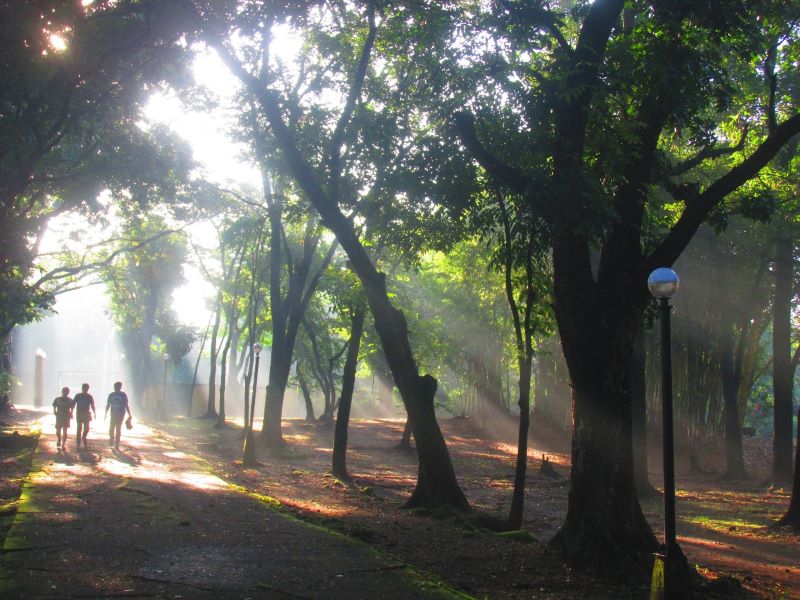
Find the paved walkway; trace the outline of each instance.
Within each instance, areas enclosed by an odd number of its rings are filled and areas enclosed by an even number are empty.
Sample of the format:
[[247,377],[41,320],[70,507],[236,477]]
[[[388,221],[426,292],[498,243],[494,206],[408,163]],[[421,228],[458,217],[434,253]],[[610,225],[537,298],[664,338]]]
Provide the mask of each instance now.
[[23,489],[19,509],[0,558],[0,598],[345,598],[350,599],[454,597],[435,586],[425,585],[402,565],[377,555],[367,546],[340,535],[292,519],[213,475],[203,460],[178,451],[141,422],[130,432],[124,432],[121,451],[110,450],[103,432],[91,432],[90,449],[77,451],[73,435],[65,452],[56,451],[52,417],[45,421],[30,475]]

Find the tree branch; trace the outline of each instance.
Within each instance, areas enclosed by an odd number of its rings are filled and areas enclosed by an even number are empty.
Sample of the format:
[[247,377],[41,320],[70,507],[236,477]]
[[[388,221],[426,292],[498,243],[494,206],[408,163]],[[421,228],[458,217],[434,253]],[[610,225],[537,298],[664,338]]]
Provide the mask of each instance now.
[[344,136],[347,125],[350,123],[357,101],[361,94],[377,32],[375,21],[375,10],[374,3],[370,2],[367,8],[367,15],[369,26],[367,37],[362,48],[357,68],[348,93],[348,97],[330,141],[328,149],[328,156],[326,164],[332,188],[332,198],[338,199],[338,183],[340,176],[341,149],[344,143]]
[[704,148],[695,156],[673,166],[669,174],[672,177],[684,174],[707,159],[717,158],[735,153],[742,150],[745,144],[749,125],[747,123],[742,129],[740,140],[735,145],[731,146],[720,147],[708,146]]
[[765,139],[751,155],[713,183],[694,200],[688,204],[682,215],[664,239],[646,260],[645,269],[648,274],[653,268],[672,265],[686,247],[697,230],[711,212],[727,195],[752,178],[776,155],[781,148],[800,132],[800,112],[782,123],[776,129],[774,134]]
[[459,112],[454,115],[453,121],[457,135],[467,149],[475,159],[499,185],[509,188],[514,192],[520,194],[525,194],[530,182],[524,174],[499,160],[484,147],[478,138],[475,129],[473,116],[466,112]]

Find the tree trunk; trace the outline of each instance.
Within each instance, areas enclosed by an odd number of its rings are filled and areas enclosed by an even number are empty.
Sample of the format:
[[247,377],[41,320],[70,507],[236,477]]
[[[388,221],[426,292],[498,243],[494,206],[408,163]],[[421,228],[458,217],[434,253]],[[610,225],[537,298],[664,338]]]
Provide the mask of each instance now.
[[773,362],[774,420],[772,478],[772,486],[788,489],[792,482],[792,429],[793,395],[793,371],[790,342],[791,332],[791,318],[794,280],[793,276],[794,246],[792,239],[782,235],[777,239],[774,270],[775,280],[773,311]]
[[508,522],[508,527],[513,530],[521,529],[524,507],[526,482],[527,462],[528,438],[530,419],[530,400],[532,361],[533,355],[530,353],[520,360],[520,372],[518,385],[519,389],[519,395],[518,404],[520,409],[518,437],[518,444],[512,500]]
[[350,479],[347,469],[346,460],[349,421],[357,369],[359,351],[365,316],[365,305],[357,307],[352,317],[350,336],[347,354],[343,370],[342,385],[335,428],[332,461],[332,474],[338,478],[344,480]]
[[628,276],[604,283],[603,294],[598,293],[588,265],[588,248],[568,232],[555,237],[554,251],[556,315],[573,391],[572,466],[567,516],[561,529],[551,543],[565,555],[568,563],[574,567],[587,567],[609,575],[646,571],[659,544],[641,510],[636,491],[633,465],[632,410],[629,376],[634,339],[642,321],[647,298],[646,275],[631,270]]
[[298,367],[297,374],[297,379],[304,399],[306,414],[305,420],[312,422],[315,420],[314,408],[310,391],[307,380],[301,370]]
[[782,518],[779,523],[782,525],[791,525],[795,530],[800,531],[800,408],[799,406],[797,416],[798,421],[794,472],[792,494],[789,507],[786,514]]
[[734,480],[745,479],[747,475],[744,463],[741,428],[738,404],[738,389],[739,385],[735,365],[732,328],[733,324],[723,319],[720,337],[720,349],[721,355],[720,362],[724,404],[724,422],[726,463],[725,478]]
[[[263,426],[261,438],[269,450],[280,451],[285,445],[282,435],[282,414],[285,392],[287,387],[297,334],[307,307],[322,274],[328,267],[337,247],[336,243],[331,244],[324,258],[318,266],[314,275],[310,276],[312,263],[320,237],[316,232],[318,223],[316,221],[307,223],[303,247],[303,257],[290,277],[288,286],[284,298],[280,293],[280,276],[276,282],[271,274],[270,291],[270,300],[273,317],[273,340]],[[275,245],[280,249],[280,234],[277,240],[271,240],[271,252],[277,252]],[[280,263],[271,258],[271,269],[281,268]],[[270,215],[274,212],[271,207]]]
[[209,320],[202,339],[201,346],[198,353],[194,368],[192,381],[189,396],[187,410],[186,414],[187,418],[190,418],[192,413],[194,393],[197,382],[197,375],[203,351],[208,337],[210,326],[210,320]]
[[334,234],[349,258],[354,271],[363,285],[385,355],[413,426],[420,462],[417,486],[406,506],[447,506],[462,510],[470,509],[467,500],[458,484],[446,444],[436,419],[434,407],[434,397],[437,387],[436,379],[429,375],[420,376],[409,341],[407,324],[402,312],[392,306],[387,292],[384,274],[377,271],[357,236],[352,223],[340,210],[335,198],[330,197],[299,150],[293,135],[284,122],[279,99],[269,90],[252,88],[272,128],[273,135],[297,183],[320,214],[324,223]]
[[409,417],[407,416],[399,445],[398,445],[400,449],[407,451],[412,451],[413,449],[411,445],[412,425]]
[[216,377],[217,345],[217,340],[221,321],[222,311],[222,293],[220,289],[218,294],[215,312],[215,319],[212,331],[210,346],[209,377],[208,382],[208,399],[206,412],[202,418],[207,419],[214,419],[217,417],[216,406]]
[[642,323],[635,338],[631,362],[629,379],[632,407],[633,441],[634,475],[637,493],[641,497],[649,497],[657,495],[657,490],[649,483],[648,462],[646,399],[646,378],[645,331]]
[[291,354],[285,350],[281,351],[273,345],[270,360],[270,364],[266,396],[263,428],[260,436],[264,443],[266,448],[273,451],[279,451],[286,445],[282,435],[282,413],[284,397],[291,366]]
[[228,364],[227,360],[232,341],[232,335],[235,324],[233,314],[229,312],[228,316],[230,331],[225,344],[220,362],[221,368],[220,378],[219,405],[218,417],[214,428],[223,428],[226,424],[225,402],[227,385]]
[[[575,387],[573,394],[575,422],[573,430],[571,482],[567,517],[563,526],[552,543],[563,551],[571,565],[590,567],[604,573],[626,573],[639,568],[646,569],[646,561],[657,548],[657,542],[641,511],[635,488],[631,436],[630,394],[620,379],[609,372],[607,380],[601,382],[601,389],[586,389],[581,385]],[[618,363],[614,369],[623,370],[628,368]]]

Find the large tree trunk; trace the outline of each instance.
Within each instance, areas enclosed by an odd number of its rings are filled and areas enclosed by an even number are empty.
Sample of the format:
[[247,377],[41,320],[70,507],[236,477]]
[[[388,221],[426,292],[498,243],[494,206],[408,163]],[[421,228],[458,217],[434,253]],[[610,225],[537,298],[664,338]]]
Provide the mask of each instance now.
[[721,357],[720,362],[724,404],[724,426],[726,462],[725,478],[734,480],[745,479],[747,475],[744,462],[740,416],[738,402],[738,396],[739,380],[735,363],[733,335],[731,329],[733,324],[729,322],[723,322],[721,327],[720,344]]
[[556,237],[554,248],[556,315],[573,390],[572,464],[568,511],[562,528],[551,543],[563,552],[568,562],[575,567],[588,567],[608,574],[646,571],[658,546],[656,539],[641,510],[636,491],[633,462],[632,427],[632,406],[629,385],[629,375],[634,339],[642,321],[647,298],[646,275],[631,271],[628,276],[606,284],[601,295],[588,267],[588,248],[568,232]]
[[[646,570],[648,559],[657,548],[657,542],[641,511],[635,487],[632,450],[630,396],[625,377],[619,376],[627,370],[627,358],[623,348],[631,342],[595,339],[599,346],[606,346],[606,340],[617,346],[607,374],[598,373],[584,383],[579,377],[573,392],[574,414],[571,481],[567,518],[553,543],[565,553],[570,564],[587,566],[605,573],[624,573],[635,569],[634,565]],[[572,363],[581,362],[587,372],[595,369],[585,362],[602,360],[588,355],[567,360]]]
[[266,448],[278,452],[285,444],[282,435],[282,413],[285,391],[287,386],[291,365],[291,353],[285,349],[280,349],[273,345],[271,351],[271,355],[265,405],[264,420],[262,431],[260,437],[264,442]]
[[341,480],[349,480],[346,461],[349,421],[357,369],[359,351],[365,316],[365,306],[359,306],[355,311],[352,317],[350,336],[346,359],[343,370],[342,385],[335,427],[333,451],[332,456],[332,474]]
[[782,235],[777,240],[775,258],[775,284],[773,308],[773,362],[774,418],[772,482],[774,487],[788,488],[792,482],[792,439],[793,371],[790,342],[791,332],[791,317],[794,277],[793,279],[794,243],[790,237]]
[[636,336],[631,361],[629,380],[632,408],[634,475],[638,497],[647,497],[657,495],[656,489],[649,483],[648,464],[648,459],[646,401],[646,365],[645,342],[645,331],[642,324]]
[[793,483],[790,505],[786,513],[780,521],[781,525],[792,525],[796,530],[800,531],[800,408],[799,406],[797,416],[798,421],[795,460]]

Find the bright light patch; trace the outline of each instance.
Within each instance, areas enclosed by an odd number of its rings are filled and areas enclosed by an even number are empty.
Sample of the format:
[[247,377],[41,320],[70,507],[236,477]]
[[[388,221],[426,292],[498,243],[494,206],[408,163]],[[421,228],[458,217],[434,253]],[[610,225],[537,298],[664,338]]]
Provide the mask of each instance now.
[[66,42],[64,38],[58,34],[51,34],[49,37],[49,43],[51,48],[55,50],[60,52],[66,50],[67,46]]

